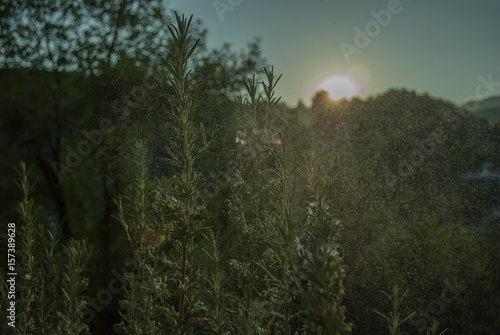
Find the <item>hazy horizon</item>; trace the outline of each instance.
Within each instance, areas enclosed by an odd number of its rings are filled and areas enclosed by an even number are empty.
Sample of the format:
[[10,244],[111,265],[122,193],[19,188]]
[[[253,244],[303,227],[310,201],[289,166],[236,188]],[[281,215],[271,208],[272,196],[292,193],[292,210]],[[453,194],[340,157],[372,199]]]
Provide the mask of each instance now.
[[283,79],[277,87],[277,92],[288,105],[295,106],[300,99],[309,106],[311,97],[320,84],[321,79],[329,74],[356,77],[358,92],[362,98],[383,93],[390,89],[404,89],[450,101],[461,105],[467,100],[479,100],[500,94],[500,68],[496,65],[500,55],[500,47],[496,33],[500,27],[497,17],[500,12],[500,1],[482,0],[476,2],[447,0],[437,3],[429,1],[395,0],[373,2],[365,0],[356,2],[321,0],[310,1],[298,0],[279,0],[271,2],[236,0],[167,0],[169,10],[176,10],[201,20],[208,31],[208,46],[219,47],[225,42],[230,42],[234,50],[241,50],[256,36],[262,39],[261,45],[264,57],[277,73],[283,74]]

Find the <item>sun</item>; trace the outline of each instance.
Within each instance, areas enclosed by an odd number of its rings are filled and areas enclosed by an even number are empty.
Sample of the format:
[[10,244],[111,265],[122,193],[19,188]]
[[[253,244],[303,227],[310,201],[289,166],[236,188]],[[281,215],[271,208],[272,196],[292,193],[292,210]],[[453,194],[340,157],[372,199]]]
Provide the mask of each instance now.
[[356,95],[357,91],[354,83],[349,80],[350,79],[339,77],[332,77],[321,84],[319,88],[324,90],[329,93],[331,98],[335,100],[339,99],[343,97],[347,98],[351,98],[352,96]]
[[316,81],[312,88],[312,93],[314,94],[320,90],[324,90],[328,92],[333,100],[337,100],[343,98],[350,98],[354,96],[364,96],[364,85],[361,79],[356,75],[352,73],[348,72],[331,72]]

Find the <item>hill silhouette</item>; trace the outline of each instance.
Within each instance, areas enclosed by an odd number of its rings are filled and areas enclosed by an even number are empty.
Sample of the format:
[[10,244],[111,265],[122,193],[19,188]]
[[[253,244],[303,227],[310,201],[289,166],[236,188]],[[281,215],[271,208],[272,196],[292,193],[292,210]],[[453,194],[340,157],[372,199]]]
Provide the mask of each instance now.
[[475,102],[469,102],[463,105],[464,108],[468,110],[478,114],[491,121],[500,120],[500,96],[494,96],[496,97],[491,97]]

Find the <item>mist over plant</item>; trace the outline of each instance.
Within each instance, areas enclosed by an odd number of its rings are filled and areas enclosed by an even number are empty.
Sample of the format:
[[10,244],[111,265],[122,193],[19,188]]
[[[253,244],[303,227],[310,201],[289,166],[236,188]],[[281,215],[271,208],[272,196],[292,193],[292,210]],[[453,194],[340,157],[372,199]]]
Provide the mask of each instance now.
[[[259,37],[249,41],[245,50],[236,50],[228,43],[213,49],[206,40],[209,32],[198,18],[167,10],[163,1],[114,1],[0,2],[0,134],[2,150],[1,210],[1,334],[497,334],[500,326],[499,218],[500,190],[500,125],[495,97],[470,107],[397,87],[375,96],[334,99],[327,89],[316,92],[310,105],[284,103],[276,90],[288,79],[264,58]],[[217,2],[219,18],[236,9],[237,5]]]

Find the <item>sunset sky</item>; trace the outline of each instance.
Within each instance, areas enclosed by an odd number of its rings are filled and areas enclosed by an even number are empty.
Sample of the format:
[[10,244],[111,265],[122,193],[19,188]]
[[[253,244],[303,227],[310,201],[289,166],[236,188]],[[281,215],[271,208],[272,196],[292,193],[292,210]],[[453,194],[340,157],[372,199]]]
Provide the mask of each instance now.
[[320,87],[320,80],[334,79],[338,88],[338,77],[350,77],[355,79],[345,81],[348,87],[357,86],[357,93],[366,96],[379,94],[391,88],[403,88],[460,103],[477,95],[481,98],[500,94],[500,0],[389,0],[379,1],[359,0],[169,0],[168,9],[177,9],[188,15],[192,14],[203,21],[203,25],[208,29],[208,43],[215,48],[229,41],[235,50],[243,49],[254,36],[261,36],[263,53],[269,64],[275,66],[275,71],[284,75],[276,90],[287,104],[295,105],[301,98],[308,106],[314,89]]

